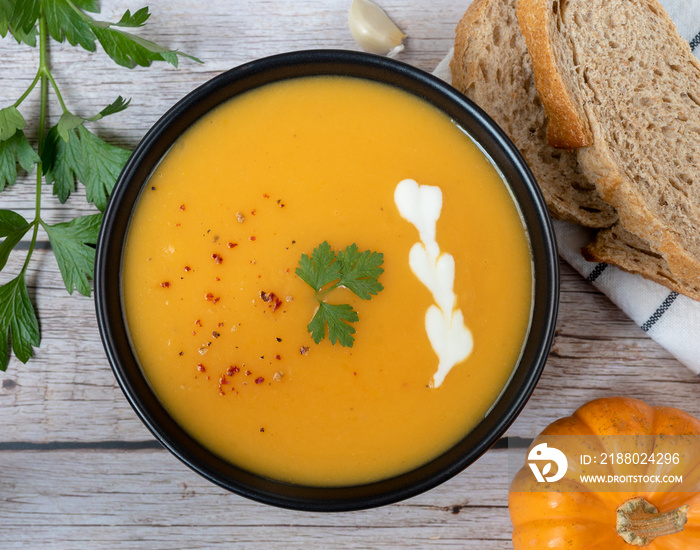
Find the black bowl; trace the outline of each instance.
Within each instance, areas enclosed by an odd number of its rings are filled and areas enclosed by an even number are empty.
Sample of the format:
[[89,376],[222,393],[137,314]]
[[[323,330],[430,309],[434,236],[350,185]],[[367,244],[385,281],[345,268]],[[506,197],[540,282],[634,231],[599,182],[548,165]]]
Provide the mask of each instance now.
[[[559,286],[556,247],[547,209],[531,172],[519,153],[498,126],[476,106],[453,88],[434,76],[395,60],[351,51],[314,50],[283,54],[254,61],[219,75],[189,94],[166,113],[146,135],[137,147],[120,175],[106,210],[97,246],[95,277],[95,294],[98,323],[106,352],[116,377],[129,402],[146,425],[166,448],[191,468],[206,478],[233,492],[261,502],[286,508],[315,511],[339,511],[369,508],[391,503],[419,494],[451,478],[473,462],[498,440],[522,409],[535,387],[544,366],[553,336],[558,306]],[[421,467],[396,477],[364,485],[337,487],[312,487],[283,483],[250,473],[216,456],[186,433],[170,416],[153,393],[132,350],[123,312],[121,292],[121,265],[123,248],[131,213],[141,190],[159,161],[178,137],[201,116],[237,94],[279,80],[310,75],[348,75],[390,84],[423,98],[443,111],[467,131],[500,170],[519,208],[529,235],[534,269],[534,305],[527,341],[510,381],[497,402],[482,421],[453,448]]]

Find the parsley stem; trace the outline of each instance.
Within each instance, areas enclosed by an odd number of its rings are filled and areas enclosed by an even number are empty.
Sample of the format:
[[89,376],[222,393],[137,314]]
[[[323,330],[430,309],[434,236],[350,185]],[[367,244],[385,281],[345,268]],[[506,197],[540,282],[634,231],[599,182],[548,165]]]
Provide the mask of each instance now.
[[[39,36],[40,66],[37,76],[40,76],[41,86],[40,113],[38,135],[38,152],[40,158],[43,151],[48,105],[48,86],[49,82],[47,76],[48,71],[47,60],[47,45],[48,35],[46,22],[42,6],[39,17],[40,34]],[[40,222],[41,197],[43,169],[41,159],[37,164],[37,180],[35,204],[35,218],[32,223],[33,227],[32,237],[27,255],[22,269],[22,273],[26,272],[37,241]]]
[[316,293],[316,297],[319,302],[323,302],[326,295],[328,294],[340,286],[337,282],[332,285],[324,290],[317,291]]
[[56,82],[47,65],[42,65],[43,73],[47,78],[50,82],[58,100],[61,106],[63,112],[69,112],[65,104]]
[[14,107],[19,107],[21,104],[31,92],[35,87],[37,83],[38,83],[42,73],[41,69],[39,69],[36,74],[34,79],[30,85],[20,97],[14,104]]
[[[39,18],[40,30],[40,61],[41,83],[41,96],[38,143],[38,151],[40,158],[42,154],[45,138],[45,130],[48,106],[48,80],[54,81],[48,67],[47,54],[47,49],[48,35],[46,19],[42,7]],[[41,176],[41,160],[38,164],[38,172]]]

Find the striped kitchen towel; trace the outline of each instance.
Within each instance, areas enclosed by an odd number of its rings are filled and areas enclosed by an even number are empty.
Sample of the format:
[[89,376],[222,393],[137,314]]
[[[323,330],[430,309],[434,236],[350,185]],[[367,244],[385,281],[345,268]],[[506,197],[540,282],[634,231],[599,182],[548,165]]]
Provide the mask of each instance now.
[[[700,375],[700,303],[643,278],[638,275],[630,274],[604,263],[593,263],[585,261],[580,252],[582,247],[590,241],[591,235],[587,229],[560,221],[555,221],[554,226],[560,256],[576,269],[584,277],[604,293],[650,336],[695,373]],[[700,0],[659,0],[675,22],[679,32],[689,43],[695,55],[700,57]],[[451,81],[449,64],[453,52],[449,52],[433,73],[447,82]]]

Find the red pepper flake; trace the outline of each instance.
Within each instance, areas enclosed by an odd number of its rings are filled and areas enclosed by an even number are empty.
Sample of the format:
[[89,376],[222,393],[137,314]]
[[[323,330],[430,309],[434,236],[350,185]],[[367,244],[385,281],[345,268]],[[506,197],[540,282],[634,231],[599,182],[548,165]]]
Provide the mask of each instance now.
[[270,197],[266,192],[265,194],[264,192],[263,197],[267,199],[267,198],[271,198]]
[[170,286],[170,282],[164,281],[166,282],[162,282],[161,285],[162,288],[169,288]]
[[239,245],[237,243],[229,242],[228,241],[227,246],[230,250],[231,249]]
[[254,215],[252,216],[256,215],[256,209],[254,209],[251,211],[251,215]]
[[260,291],[259,295],[264,302],[268,303],[273,312],[277,310],[282,304],[282,302],[273,292],[267,293],[263,291]]
[[258,384],[258,385],[263,383],[265,379],[263,378],[265,377],[259,377],[255,379],[255,383]]
[[216,331],[214,331],[213,330],[212,335],[214,338],[218,338],[220,335],[220,333]]
[[227,380],[225,375],[222,375],[219,380],[219,385],[224,385],[229,384],[228,380]]
[[279,354],[275,354],[277,355],[274,355],[274,359],[279,360],[281,360],[281,356]]
[[249,241],[255,241],[256,239],[256,237],[254,236],[250,236],[249,239]]
[[202,324],[201,320],[197,319],[195,322],[195,325],[201,327],[202,325]]
[[223,261],[223,259],[219,254],[215,253],[211,256],[214,260],[216,264],[221,264]]
[[226,373],[227,376],[232,376],[240,371],[239,367],[235,365],[228,367]]
[[259,433],[263,433],[265,432],[265,428],[263,427],[261,427],[259,431],[261,432]]
[[197,370],[200,372],[205,372],[206,370],[205,366],[201,363],[198,363],[197,366]]
[[191,271],[191,267],[189,266],[185,266],[184,269],[185,272],[187,272]]
[[247,370],[243,373],[247,376],[251,375],[253,373],[249,370]]
[[180,224],[179,222],[174,225],[177,227],[181,227],[181,222]]
[[186,210],[185,209],[185,205],[183,204],[181,204],[179,208],[182,211]]
[[208,301],[210,301],[215,304],[216,303],[220,300],[220,298],[213,295],[213,293],[208,293],[205,295],[205,299]]

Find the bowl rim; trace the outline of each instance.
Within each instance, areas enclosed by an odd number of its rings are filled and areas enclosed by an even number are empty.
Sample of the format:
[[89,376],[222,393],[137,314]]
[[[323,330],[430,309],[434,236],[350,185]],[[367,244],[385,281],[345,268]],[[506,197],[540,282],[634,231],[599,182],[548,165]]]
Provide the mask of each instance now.
[[[253,500],[283,508],[308,511],[347,511],[378,507],[418,495],[450,479],[475,461],[499,439],[525,406],[541,375],[552,343],[559,305],[559,278],[557,250],[551,221],[543,197],[527,164],[505,134],[481,109],[450,85],[429,73],[397,60],[356,51],[317,49],[283,53],[251,61],[220,74],[191,91],[166,112],[145,135],[135,149],[118,178],[106,208],[96,247],[95,274],[95,305],[99,332],[112,370],[126,398],[141,420],[161,443],[182,462],[208,480],[230,491]],[[235,466],[209,452],[174,422],[155,396],[142,373],[130,345],[121,302],[121,257],[129,220],[139,194],[155,166],[180,134],[206,112],[239,93],[275,81],[298,77],[331,74],[375,80],[399,87],[431,103],[451,116],[497,165],[521,214],[530,243],[533,269],[533,304],[529,331],[521,357],[501,395],[480,423],[451,449],[415,470],[387,479],[359,486],[313,487],[290,484],[258,476]]]

